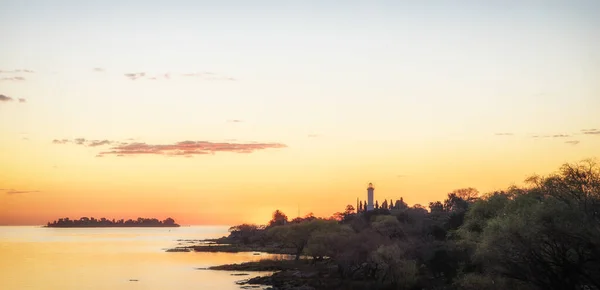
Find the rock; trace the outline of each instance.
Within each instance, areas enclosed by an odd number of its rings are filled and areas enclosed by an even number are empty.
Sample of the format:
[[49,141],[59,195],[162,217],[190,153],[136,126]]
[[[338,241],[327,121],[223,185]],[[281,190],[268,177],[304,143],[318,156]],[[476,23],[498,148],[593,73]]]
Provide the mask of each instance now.
[[246,276],[250,274],[247,273],[232,273],[231,276]]

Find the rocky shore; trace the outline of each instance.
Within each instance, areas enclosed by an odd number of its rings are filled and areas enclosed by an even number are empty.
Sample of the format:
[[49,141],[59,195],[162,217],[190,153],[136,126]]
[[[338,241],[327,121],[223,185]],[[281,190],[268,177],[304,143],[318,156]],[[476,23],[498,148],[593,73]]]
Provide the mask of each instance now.
[[239,271],[253,272],[254,271],[274,271],[273,275],[261,276],[243,280],[237,282],[244,289],[250,289],[255,286],[262,285],[271,286],[266,289],[279,290],[352,290],[375,289],[373,283],[340,279],[336,274],[337,267],[323,262],[313,263],[309,260],[263,260],[256,262],[250,262],[238,264],[232,264],[216,266],[205,269],[208,270]]
[[276,245],[266,246],[250,245],[234,244],[222,243],[222,241],[218,239],[210,239],[206,240],[178,240],[180,246],[165,250],[168,252],[220,252],[233,253],[248,252],[261,253],[276,254],[289,255],[294,254],[294,250],[289,248],[283,248]]

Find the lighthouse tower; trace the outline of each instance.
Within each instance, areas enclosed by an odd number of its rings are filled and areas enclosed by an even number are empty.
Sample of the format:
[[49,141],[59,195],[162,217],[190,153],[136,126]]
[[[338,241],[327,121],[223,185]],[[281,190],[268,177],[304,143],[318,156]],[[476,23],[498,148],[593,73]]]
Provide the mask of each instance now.
[[374,188],[372,183],[369,183],[369,185],[367,189],[368,193],[367,204],[367,211],[370,211],[374,209]]

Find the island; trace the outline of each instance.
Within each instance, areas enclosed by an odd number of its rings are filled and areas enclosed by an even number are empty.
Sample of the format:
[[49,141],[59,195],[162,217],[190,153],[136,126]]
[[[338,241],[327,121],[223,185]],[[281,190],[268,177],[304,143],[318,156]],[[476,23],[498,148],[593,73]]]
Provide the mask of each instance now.
[[73,228],[96,227],[181,227],[170,217],[162,221],[155,218],[137,218],[136,220],[130,219],[126,220],[122,219],[117,220],[113,219],[112,220],[104,218],[96,219],[93,217],[90,218],[86,217],[82,217],[78,219],[71,219],[67,218],[61,218],[52,222],[48,222],[45,227],[64,228]]

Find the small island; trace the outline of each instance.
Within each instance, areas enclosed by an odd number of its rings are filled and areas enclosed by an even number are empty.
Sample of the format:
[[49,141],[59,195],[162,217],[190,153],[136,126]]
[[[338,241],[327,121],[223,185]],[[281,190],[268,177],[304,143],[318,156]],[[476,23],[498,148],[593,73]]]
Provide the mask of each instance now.
[[126,220],[122,219],[117,220],[113,219],[111,220],[104,218],[96,219],[93,217],[90,218],[86,217],[82,217],[79,219],[72,220],[67,217],[65,218],[61,218],[52,222],[48,222],[45,227],[64,228],[73,228],[96,227],[181,227],[171,217],[161,221],[155,218],[139,218],[136,220],[130,219]]

